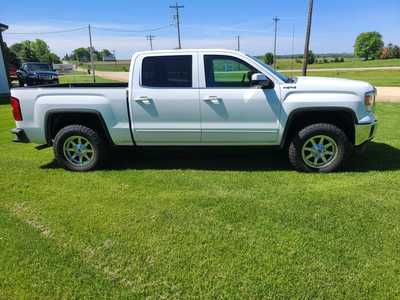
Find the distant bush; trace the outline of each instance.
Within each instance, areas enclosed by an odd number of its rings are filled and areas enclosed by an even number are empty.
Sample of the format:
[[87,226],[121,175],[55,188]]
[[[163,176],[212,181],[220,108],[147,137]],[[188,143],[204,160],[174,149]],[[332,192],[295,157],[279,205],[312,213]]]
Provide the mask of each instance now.
[[310,50],[309,49],[308,60],[308,64],[314,64],[316,59],[316,57],[314,53]]
[[264,58],[264,62],[269,65],[272,65],[274,61],[274,57],[272,53],[269,52],[265,54]]
[[124,72],[127,72],[128,70],[129,69],[125,66],[123,66],[122,69]]

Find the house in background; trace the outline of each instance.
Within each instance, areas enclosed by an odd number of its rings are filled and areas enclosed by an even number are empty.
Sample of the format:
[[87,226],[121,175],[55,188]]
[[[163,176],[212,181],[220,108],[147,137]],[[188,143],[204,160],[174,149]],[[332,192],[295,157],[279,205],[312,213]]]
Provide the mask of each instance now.
[[0,52],[0,103],[8,102],[9,100],[10,93],[9,88],[9,84],[7,68],[7,63],[4,58],[3,40],[2,36],[2,32],[8,29],[8,26],[0,23],[0,43],[1,47]]
[[116,61],[116,59],[114,55],[112,54],[108,55],[103,57],[103,61]]

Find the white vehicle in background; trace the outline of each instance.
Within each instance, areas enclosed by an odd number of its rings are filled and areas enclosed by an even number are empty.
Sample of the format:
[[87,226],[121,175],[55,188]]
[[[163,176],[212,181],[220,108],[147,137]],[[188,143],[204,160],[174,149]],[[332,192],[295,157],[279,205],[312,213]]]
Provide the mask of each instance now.
[[373,113],[376,89],[366,82],[341,79],[314,77],[287,78],[255,58],[235,51],[223,50],[172,50],[136,53],[131,60],[129,84],[71,84],[11,89],[11,102],[17,126],[13,131],[19,141],[36,143],[45,146],[53,146],[57,161],[68,170],[87,171],[97,168],[107,157],[108,146],[155,146],[178,145],[182,146],[241,145],[279,146],[288,150],[290,163],[299,171],[312,172],[328,172],[336,170],[349,155],[353,148],[373,139],[376,132],[377,122]]

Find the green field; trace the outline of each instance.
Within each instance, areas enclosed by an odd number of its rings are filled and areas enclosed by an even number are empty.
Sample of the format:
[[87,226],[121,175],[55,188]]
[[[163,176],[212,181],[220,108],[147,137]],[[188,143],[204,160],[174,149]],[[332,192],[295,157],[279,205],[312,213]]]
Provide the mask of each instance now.
[[[312,71],[307,73],[308,77],[309,76],[336,77],[349,79],[366,81],[376,86],[400,86],[400,70],[374,70],[372,71]],[[285,74],[289,76],[301,76],[301,72],[286,72]]]
[[377,138],[364,153],[350,160],[343,172],[332,174],[301,174],[292,170],[284,153],[260,148],[218,149],[175,149],[121,150],[112,152],[112,160],[107,169],[88,173],[72,173],[59,168],[54,162],[51,148],[37,152],[31,144],[12,144],[9,129],[13,127],[9,105],[0,105],[0,170],[3,175],[0,180],[0,299],[150,298],[154,299],[217,298],[253,299],[266,298],[394,299],[400,296],[400,185],[400,104],[378,104],[377,111],[380,126]]
[[[101,71],[112,71],[129,72],[130,62],[129,60],[120,60],[122,61],[112,62],[96,62],[95,66],[96,70]],[[85,69],[86,69],[91,66],[89,65],[91,64],[84,63],[80,64],[80,68]]]
[[[88,75],[82,72],[76,72],[73,74],[60,76],[59,80],[60,84],[69,83],[92,83],[94,82],[93,77],[92,75]],[[117,82],[110,79],[103,78],[98,76],[96,76],[96,83],[98,83]]]
[[[315,63],[309,66],[310,69],[339,68],[357,68],[380,67],[400,67],[400,59],[372,60],[364,61],[357,59],[345,58],[345,62],[340,62],[334,63],[336,62],[322,63]],[[278,59],[277,64],[277,69],[282,70],[292,70],[292,59]],[[298,63],[294,62],[293,65],[293,69],[302,69],[302,63]]]

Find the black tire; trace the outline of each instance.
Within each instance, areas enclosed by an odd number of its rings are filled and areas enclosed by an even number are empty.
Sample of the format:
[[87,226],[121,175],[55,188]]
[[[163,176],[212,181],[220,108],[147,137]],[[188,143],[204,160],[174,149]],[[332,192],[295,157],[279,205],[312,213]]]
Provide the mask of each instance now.
[[[87,127],[80,125],[70,125],[61,129],[57,134],[54,140],[53,146],[55,157],[58,163],[64,168],[68,170],[75,171],[81,171],[81,172],[94,170],[100,167],[104,163],[107,156],[107,145],[101,137],[97,132]],[[91,147],[86,149],[93,149],[90,159],[80,165],[72,162],[73,159],[67,157],[67,152],[64,151],[64,145],[69,138],[76,137],[82,137],[88,141]]]
[[[289,160],[295,169],[302,172],[317,172],[326,173],[338,170],[351,153],[352,151],[352,145],[344,132],[335,125],[323,123],[316,124],[313,124],[306,127],[296,133],[291,142],[289,148]],[[325,136],[329,139],[333,140],[335,145],[330,152],[335,152],[331,156],[331,158],[325,165],[317,166],[310,165],[310,162],[306,163],[307,155],[303,159],[303,147],[306,147],[305,143],[309,143],[310,139],[319,137],[321,136]],[[324,164],[321,157],[318,161],[320,164]],[[314,155],[311,159],[315,159]]]

